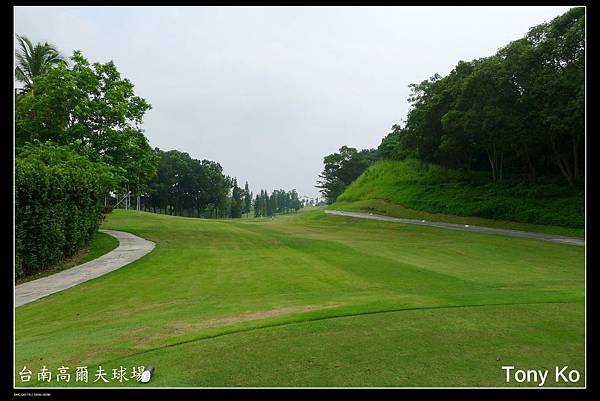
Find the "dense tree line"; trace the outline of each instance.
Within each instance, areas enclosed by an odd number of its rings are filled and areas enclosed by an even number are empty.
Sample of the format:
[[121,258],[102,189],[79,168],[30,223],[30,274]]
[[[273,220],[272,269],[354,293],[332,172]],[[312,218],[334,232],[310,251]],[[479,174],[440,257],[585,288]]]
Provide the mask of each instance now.
[[220,164],[209,160],[199,160],[192,158],[189,154],[175,150],[163,151],[157,148],[153,150],[159,159],[157,174],[150,182],[141,198],[142,208],[147,211],[181,216],[215,218],[241,218],[244,214],[248,216],[252,209],[256,217],[287,213],[299,210],[302,206],[297,191],[274,190],[269,196],[266,190],[261,190],[254,200],[247,181],[242,189],[238,184],[237,179],[225,175]]
[[247,181],[244,188],[239,188],[236,178],[232,178],[224,174],[221,165],[216,161],[194,159],[187,153],[175,150],[164,151],[157,148],[153,151],[159,160],[156,176],[151,180],[141,198],[141,203],[144,210],[159,213],[184,216],[223,218],[228,217],[239,218],[245,213],[249,213],[252,194],[249,190]]
[[292,212],[296,212],[303,206],[295,189],[288,191],[282,189],[278,190],[274,190],[270,196],[266,190],[261,190],[260,194],[257,194],[253,204],[254,213],[255,217],[270,217],[279,214],[286,214]]
[[366,149],[359,151],[356,149],[344,145],[337,152],[324,157],[324,170],[319,176],[320,180],[317,181],[317,187],[325,198],[327,203],[333,203],[338,196],[344,191],[346,187],[362,174],[367,168],[379,158],[379,152],[375,149]]
[[532,182],[539,175],[562,175],[570,185],[577,185],[583,177],[584,161],[585,54],[585,9],[578,6],[551,21],[531,28],[526,36],[503,47],[493,56],[467,62],[462,61],[446,76],[435,75],[419,84],[411,84],[410,109],[404,125],[393,125],[391,133],[384,138],[378,149],[382,158],[400,159],[412,157],[450,167],[460,167],[470,170],[489,170],[492,180],[501,180],[506,173],[527,175]]

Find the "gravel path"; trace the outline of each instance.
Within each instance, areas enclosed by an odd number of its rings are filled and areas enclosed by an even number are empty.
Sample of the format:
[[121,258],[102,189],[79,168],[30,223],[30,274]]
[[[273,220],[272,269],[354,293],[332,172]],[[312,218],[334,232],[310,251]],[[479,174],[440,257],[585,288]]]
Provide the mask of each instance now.
[[421,220],[385,216],[369,213],[352,212],[332,210],[325,210],[325,214],[366,219],[412,224],[467,231],[482,233],[496,234],[514,237],[518,237],[535,239],[575,245],[580,246],[585,246],[585,240],[581,238],[562,236],[558,235],[496,228],[459,224],[436,222],[432,222]]
[[116,238],[119,242],[119,246],[112,251],[98,258],[80,265],[57,273],[52,275],[18,285],[15,288],[15,308],[41,298],[103,275],[122,267],[140,258],[150,252],[156,245],[152,242],[126,232],[107,230],[98,230]]

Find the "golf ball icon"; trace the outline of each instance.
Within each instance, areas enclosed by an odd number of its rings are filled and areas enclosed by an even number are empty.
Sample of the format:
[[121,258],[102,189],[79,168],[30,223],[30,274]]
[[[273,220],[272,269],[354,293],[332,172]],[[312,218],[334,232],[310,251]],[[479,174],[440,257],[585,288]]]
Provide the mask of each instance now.
[[142,372],[141,377],[141,382],[144,383],[148,383],[151,379],[152,375],[154,371],[154,367],[153,366],[149,366]]

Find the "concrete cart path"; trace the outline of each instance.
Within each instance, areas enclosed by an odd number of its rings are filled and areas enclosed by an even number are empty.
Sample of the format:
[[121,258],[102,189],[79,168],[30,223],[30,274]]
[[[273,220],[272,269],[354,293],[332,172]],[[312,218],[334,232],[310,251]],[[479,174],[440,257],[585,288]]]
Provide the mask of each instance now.
[[326,214],[350,217],[402,223],[428,226],[466,231],[482,233],[496,234],[514,237],[518,237],[535,239],[575,245],[580,246],[585,246],[585,240],[581,238],[563,236],[551,234],[504,229],[486,227],[460,224],[436,222],[432,222],[414,219],[401,218],[365,213],[330,210],[325,210]]
[[155,243],[126,232],[107,230],[98,230],[116,238],[119,242],[119,246],[110,252],[96,259],[49,276],[23,283],[15,287],[15,308],[49,295],[66,289],[81,283],[98,277],[120,268],[136,260],[149,253],[154,247]]

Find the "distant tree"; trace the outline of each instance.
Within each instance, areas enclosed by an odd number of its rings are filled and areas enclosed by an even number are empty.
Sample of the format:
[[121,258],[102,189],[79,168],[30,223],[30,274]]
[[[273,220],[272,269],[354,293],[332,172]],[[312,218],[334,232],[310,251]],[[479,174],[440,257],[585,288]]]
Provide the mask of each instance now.
[[261,216],[270,216],[270,210],[269,199],[268,194],[266,190],[265,190],[261,192]]
[[374,162],[378,159],[378,151],[375,149],[367,149],[359,151],[352,147],[342,146],[338,152],[325,156],[324,161],[325,168],[319,176],[320,178],[316,186],[327,200],[328,203],[333,203],[337,197],[343,192],[345,188],[361,174]]
[[261,215],[261,200],[259,194],[257,194],[253,204],[254,212],[254,216],[256,217],[260,217]]
[[230,177],[224,175],[220,164],[213,161],[203,161],[203,163],[207,169],[209,179],[208,182],[209,202],[212,207],[214,217],[227,217],[229,213],[230,202],[228,200],[232,185],[232,181]]
[[252,195],[254,195],[250,192],[248,182],[246,181],[243,193],[243,201],[244,205],[243,212],[244,213],[248,216],[249,213],[251,208],[252,200]]
[[265,200],[267,208],[267,211],[266,216],[270,217],[275,215],[276,213],[277,206],[276,199],[274,193],[272,193],[269,197],[268,193],[265,193]]
[[232,182],[232,193],[231,204],[230,217],[235,218],[240,218],[244,209],[244,202],[243,195],[244,191],[237,185],[237,179],[234,178]]
[[301,208],[303,207],[303,203],[299,200],[298,195],[298,194],[295,189],[294,189],[289,192],[289,206],[291,210],[297,211]]
[[145,194],[145,202],[149,208],[171,214],[182,215],[194,215],[199,217],[205,212],[210,212],[213,217],[229,217],[232,210],[229,195],[233,180],[223,174],[221,165],[215,161],[193,159],[186,153],[175,150],[164,152],[156,148],[155,153],[159,156],[158,170],[155,178],[150,181],[148,189]]
[[400,142],[402,127],[396,124],[392,126],[392,131],[388,135],[383,138],[381,143],[378,148],[378,151],[381,157],[387,159],[402,159],[405,157],[402,157],[396,153],[399,148],[400,150],[399,142]]

